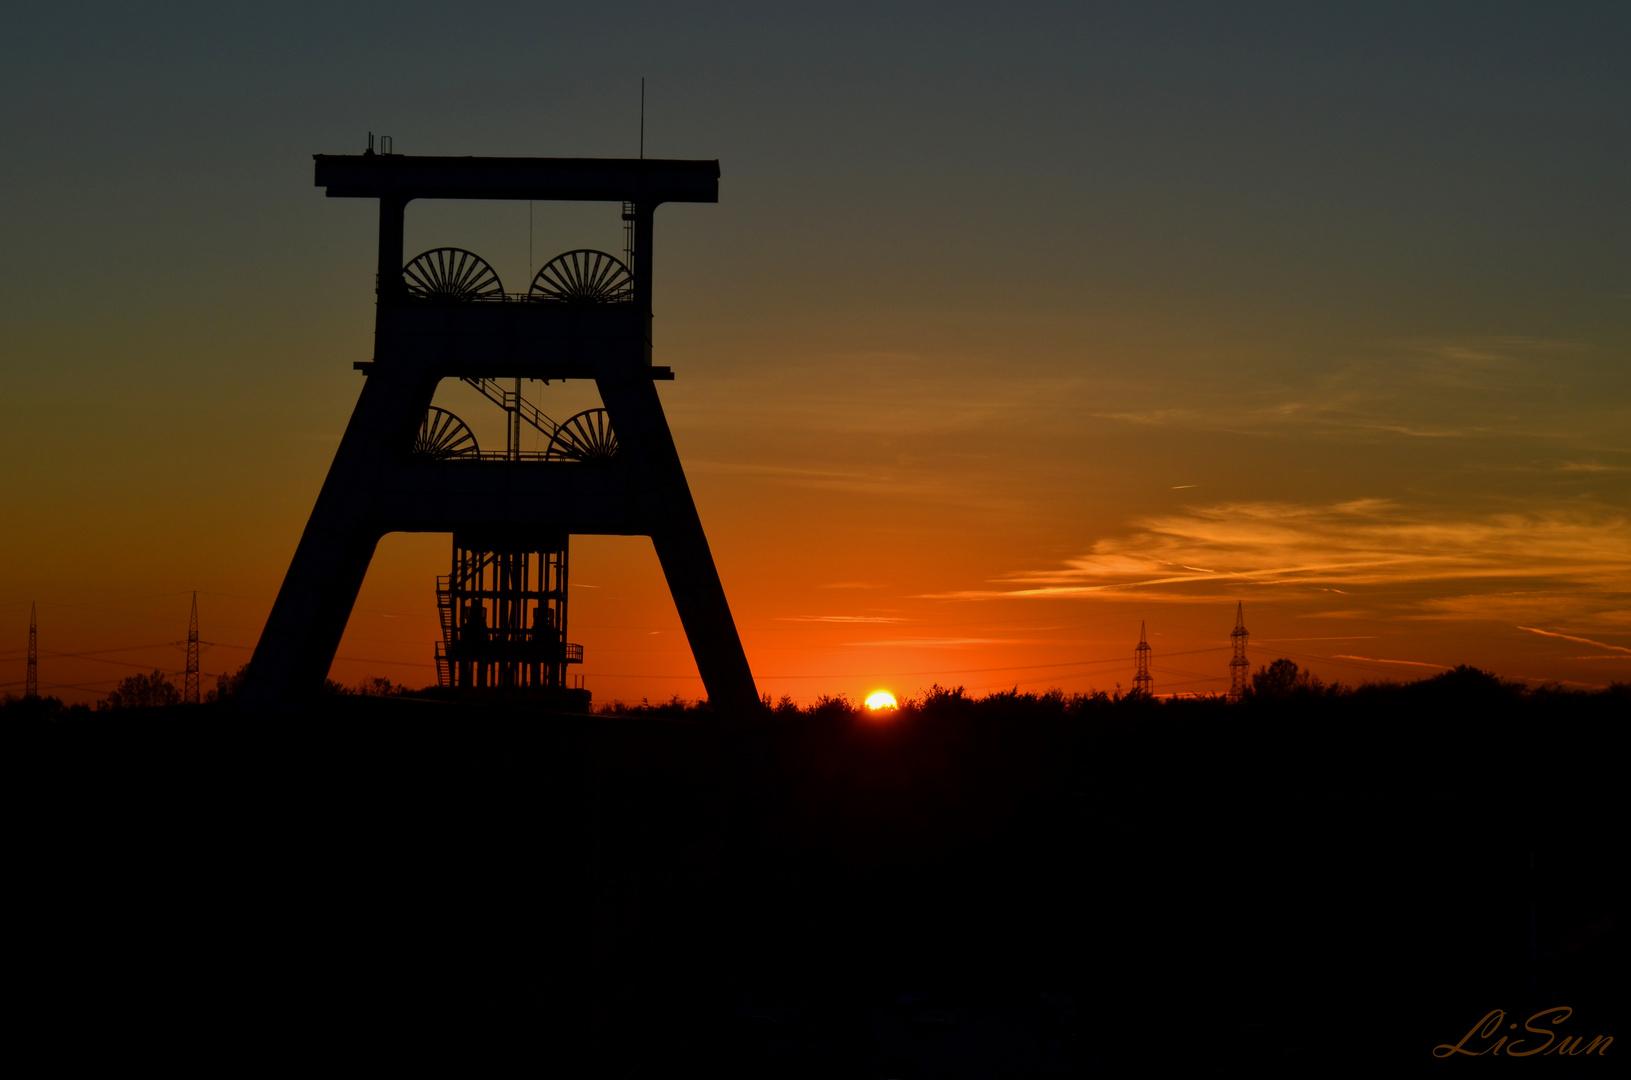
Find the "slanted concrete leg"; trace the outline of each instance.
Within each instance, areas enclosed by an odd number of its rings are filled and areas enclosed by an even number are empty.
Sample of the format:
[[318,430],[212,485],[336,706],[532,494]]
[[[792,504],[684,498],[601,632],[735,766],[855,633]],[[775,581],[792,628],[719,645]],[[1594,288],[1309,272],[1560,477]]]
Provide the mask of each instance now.
[[312,697],[320,693],[379,538],[371,530],[342,533],[329,532],[314,512],[252,658],[249,674],[241,694],[245,701],[270,701]]
[[271,701],[310,697],[320,692],[382,530],[373,515],[380,468],[392,448],[409,437],[428,404],[431,389],[414,382],[372,376],[362,391],[252,659],[242,696],[247,701]]
[[673,527],[652,539],[710,701],[717,712],[740,715],[760,709],[761,703],[706,538],[693,506],[691,513],[693,528]]
[[643,512],[706,691],[716,710],[725,713],[752,712],[762,705],[656,389],[645,367],[630,365],[616,377],[597,380],[618,439],[620,455],[629,455],[634,472],[643,478]]
[[[516,504],[519,476],[493,489],[493,474],[476,462],[459,479],[482,494],[477,506],[460,490],[444,490],[443,475],[431,470],[410,477],[402,459],[434,393],[435,378],[407,367],[399,375],[386,367],[369,376],[255,652],[243,693],[246,700],[271,702],[319,694],[380,536],[392,528],[455,528],[468,516],[513,517],[518,526],[535,519],[538,506]],[[576,506],[575,517],[550,519],[550,528],[571,533],[573,524],[596,526],[587,530],[651,534],[709,698],[720,713],[747,713],[760,707],[757,691],[679,458],[648,368],[631,359],[613,367],[613,377],[598,379],[624,463],[604,472],[565,466],[507,464],[496,468],[529,470],[527,484],[554,492],[556,513]],[[562,469],[558,488],[538,484],[533,469]],[[462,680],[484,683],[488,672],[461,666]],[[600,500],[584,493],[598,482],[603,489]]]

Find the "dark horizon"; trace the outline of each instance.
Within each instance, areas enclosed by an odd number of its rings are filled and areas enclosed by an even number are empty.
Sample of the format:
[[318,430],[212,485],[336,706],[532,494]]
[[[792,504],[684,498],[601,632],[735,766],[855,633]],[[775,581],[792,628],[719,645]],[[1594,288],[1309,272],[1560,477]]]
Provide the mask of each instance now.
[[295,1057],[327,1044],[393,1063],[436,1051],[552,1065],[586,1075],[705,1069],[718,1076],[1136,1076],[1200,1070],[1283,1076],[1436,1075],[1435,1047],[1489,1049],[1494,1037],[1462,1039],[1497,1007],[1518,1021],[1549,1008],[1572,1010],[1553,1030],[1595,1055],[1622,1024],[1623,784],[1628,687],[1601,694],[1530,691],[1464,670],[1411,685],[1332,695],[1297,686],[1240,704],[937,694],[881,722],[839,702],[742,721],[695,710],[570,717],[510,703],[332,695],[308,704],[79,712],[35,727],[0,709],[31,765],[23,802],[54,809],[23,845],[32,1008],[44,1031],[70,1025],[129,1030],[176,1061],[271,1042]]

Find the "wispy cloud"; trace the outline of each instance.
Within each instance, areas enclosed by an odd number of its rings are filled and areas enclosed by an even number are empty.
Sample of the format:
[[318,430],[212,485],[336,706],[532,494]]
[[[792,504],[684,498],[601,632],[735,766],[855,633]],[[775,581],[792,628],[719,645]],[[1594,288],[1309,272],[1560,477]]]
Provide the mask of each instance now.
[[1591,348],[1571,342],[1522,337],[1486,337],[1457,340],[1399,341],[1369,348],[1348,360],[1313,360],[1296,371],[1267,369],[1258,372],[1249,390],[1206,384],[1195,398],[1174,402],[1166,385],[1159,405],[1126,391],[1089,414],[1103,419],[1140,426],[1246,433],[1313,433],[1364,440],[1392,437],[1435,442],[1495,436],[1528,437],[1574,442],[1591,430],[1604,435],[1621,430],[1620,395],[1582,392],[1583,385],[1601,386],[1600,359]]
[[906,618],[898,617],[847,615],[825,615],[821,616],[786,616],[778,617],[779,621],[852,624],[887,624],[905,622]]
[[859,472],[812,469],[737,462],[723,462],[707,460],[696,460],[688,463],[688,469],[693,472],[733,475],[755,475],[835,480],[873,480],[878,478]]
[[1600,473],[1616,473],[1631,472],[1631,466],[1614,466],[1592,461],[1582,462],[1565,462],[1558,466],[1560,471],[1569,472]]
[[916,490],[921,485],[902,481],[891,476],[861,471],[824,470],[749,463],[697,460],[687,464],[688,472],[700,475],[752,476],[788,484],[828,490],[901,494]]
[[848,646],[863,647],[953,648],[961,648],[985,645],[1035,644],[1039,642],[1031,639],[1006,639],[963,637],[915,637],[889,640],[877,640],[846,642]]
[[1145,600],[1188,600],[1251,588],[1274,588],[1279,595],[1309,598],[1360,589],[1374,600],[1384,592],[1406,592],[1423,605],[1487,593],[1511,598],[1516,591],[1531,612],[1556,611],[1559,598],[1593,593],[1623,608],[1631,575],[1631,524],[1622,513],[1572,509],[1464,517],[1375,498],[1332,504],[1233,503],[1138,519],[1126,536],[1099,540],[1089,552],[1054,568],[1016,572],[977,588],[938,595],[944,599],[1034,598],[1135,596]]
[[1439,670],[1451,670],[1446,665],[1415,661],[1380,658],[1374,658],[1348,654],[1334,654],[1333,659],[1344,659],[1376,663],[1424,667]]

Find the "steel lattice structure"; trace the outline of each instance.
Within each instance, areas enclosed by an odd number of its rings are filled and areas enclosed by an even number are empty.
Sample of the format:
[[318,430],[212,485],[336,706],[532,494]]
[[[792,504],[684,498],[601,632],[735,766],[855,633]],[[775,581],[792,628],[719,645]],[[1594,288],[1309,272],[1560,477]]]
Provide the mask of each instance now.
[[24,698],[38,698],[37,650],[37,623],[35,603],[31,601],[28,640]]
[[435,650],[439,685],[468,694],[498,697],[549,697],[565,690],[567,665],[582,662],[582,646],[567,643],[568,557],[567,536],[455,534],[452,573],[437,579],[437,602],[443,638]]
[[186,642],[186,661],[183,692],[183,703],[188,704],[200,704],[200,648],[198,619],[197,596],[195,591],[192,598],[188,632]]
[[1237,703],[1243,701],[1248,686],[1249,664],[1245,654],[1246,645],[1249,636],[1243,622],[1243,605],[1237,601],[1237,619],[1236,624],[1230,635],[1233,647],[1233,656],[1230,662],[1231,682],[1228,700]]
[[1140,639],[1135,649],[1135,658],[1136,668],[1133,683],[1133,693],[1147,697],[1153,695],[1153,678],[1149,669],[1151,648],[1147,642],[1145,624],[1141,620]]

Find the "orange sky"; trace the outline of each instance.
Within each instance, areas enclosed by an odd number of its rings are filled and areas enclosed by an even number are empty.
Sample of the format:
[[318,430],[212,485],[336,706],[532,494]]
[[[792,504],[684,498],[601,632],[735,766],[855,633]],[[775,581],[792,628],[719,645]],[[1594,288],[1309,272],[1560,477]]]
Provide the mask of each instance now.
[[[510,23],[504,33],[451,22],[395,31],[379,57],[340,48],[368,28],[325,24],[316,38],[281,23],[85,20],[39,14],[4,86],[8,159],[0,296],[4,471],[0,503],[0,693],[20,690],[29,601],[39,601],[42,689],[91,701],[132,670],[179,667],[190,591],[199,591],[207,672],[230,671],[248,658],[362,381],[350,363],[371,356],[374,207],[313,189],[309,154],[360,151],[367,130],[391,132],[403,153],[632,154],[629,87],[649,75],[648,152],[722,160],[720,205],[664,207],[657,221],[656,360],[679,374],[660,390],[762,693],[795,697],[928,687],[1111,689],[1129,684],[1140,620],[1148,623],[1158,693],[1224,690],[1235,602],[1244,602],[1254,665],[1284,655],[1340,681],[1417,677],[1465,662],[1517,678],[1593,686],[1631,677],[1631,224],[1625,19],[1574,14],[1467,26],[1404,15],[1183,24],[1134,16],[1011,17],[951,5],[926,37],[909,14],[729,18],[706,7],[693,23]],[[571,624],[596,701],[698,695],[700,686],[647,540],[576,539]],[[435,574],[447,572],[448,537],[392,535],[381,544],[332,676],[430,683]],[[459,245],[485,255],[509,284],[572,246],[622,250],[616,207],[522,205],[413,205],[408,248]],[[438,400],[501,444],[498,412],[447,386]],[[532,388],[556,417],[594,403],[591,387]]]

